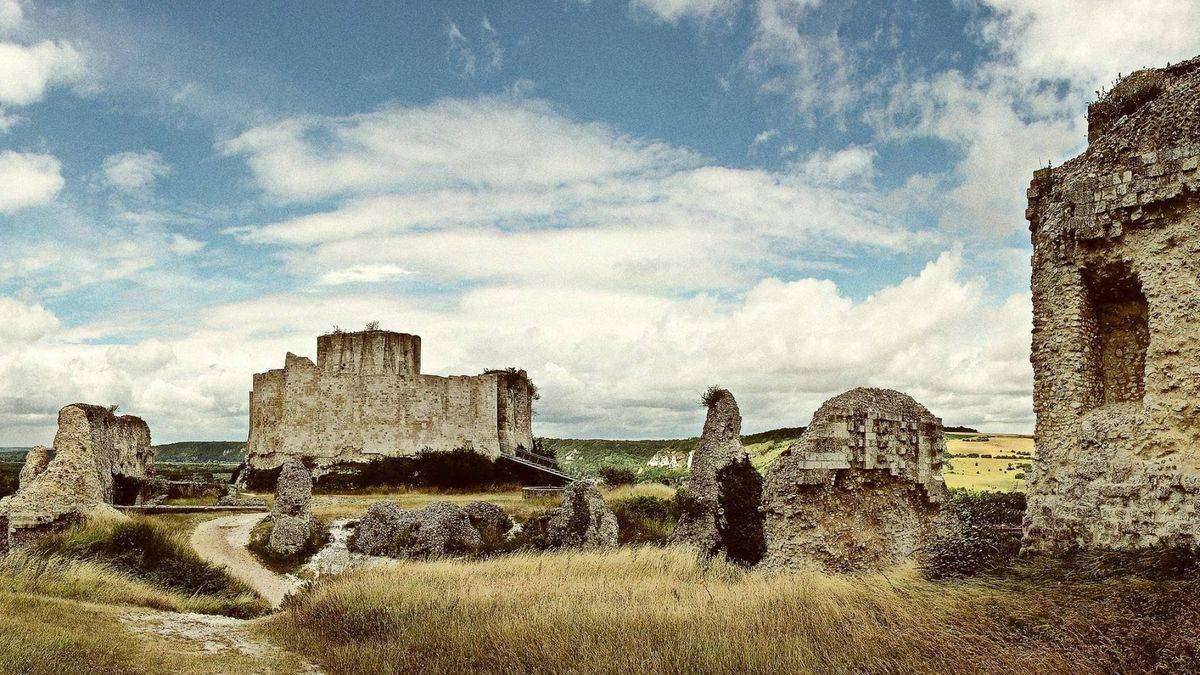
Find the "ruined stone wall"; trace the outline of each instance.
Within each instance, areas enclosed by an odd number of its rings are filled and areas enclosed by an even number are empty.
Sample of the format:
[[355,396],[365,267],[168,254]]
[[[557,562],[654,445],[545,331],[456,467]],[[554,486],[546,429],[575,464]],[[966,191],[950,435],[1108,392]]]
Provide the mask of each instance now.
[[423,451],[474,450],[493,458],[532,446],[532,399],[527,378],[521,374],[491,373],[475,376],[437,376],[420,374],[420,337],[381,331],[325,335],[318,340],[318,362],[288,353],[283,369],[256,374],[250,398],[250,429],[246,461],[255,469],[262,470],[278,467],[289,457],[310,457],[318,475],[326,468],[339,464],[365,462],[384,457],[408,457]]
[[947,492],[941,473],[945,447],[941,420],[910,397],[891,389],[857,388],[828,400],[819,408],[803,434],[774,462],[766,474],[762,509],[765,516],[766,554],[762,564],[768,568],[795,568],[810,565],[841,572],[881,569],[914,557],[932,534]]
[[[43,532],[59,528],[86,515],[101,512],[115,513],[109,504],[134,503],[144,482],[154,474],[154,456],[149,428],[142,419],[132,416],[117,416],[106,407],[84,404],[73,404],[60,409],[52,459],[13,495],[0,500],[0,520],[7,523],[7,540],[11,546]],[[36,454],[29,461],[42,461]]]
[[1030,473],[1024,543],[1027,550],[1052,550],[1079,547],[1132,548],[1162,543],[1200,543],[1200,173],[1200,58],[1168,68],[1142,71],[1126,78],[1089,110],[1089,147],[1083,154],[1059,167],[1036,171],[1028,193],[1033,255],[1032,287],[1034,311],[1032,358],[1034,368],[1037,459]]

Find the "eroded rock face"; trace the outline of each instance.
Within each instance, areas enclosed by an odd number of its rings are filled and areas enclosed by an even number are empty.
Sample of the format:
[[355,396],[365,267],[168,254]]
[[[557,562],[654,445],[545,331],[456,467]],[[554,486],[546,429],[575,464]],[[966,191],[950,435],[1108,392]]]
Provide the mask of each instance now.
[[380,502],[372,505],[359,523],[349,543],[349,549],[356,553],[397,558],[424,559],[473,555],[479,552],[482,546],[482,539],[464,510],[448,502],[434,502],[421,509],[408,510],[393,502]]
[[272,513],[272,529],[269,540],[269,547],[276,553],[286,556],[293,556],[303,550],[313,534],[316,523],[311,510],[312,488],[312,477],[302,462],[293,458],[283,465],[277,479],[275,501]]
[[1165,68],[1139,71],[1121,80],[1105,97],[1088,107],[1088,149],[1059,167],[1036,171],[1029,189],[1028,217],[1033,245],[1032,288],[1034,323],[1032,346],[1037,457],[1030,473],[1023,548],[1040,551],[1086,548],[1128,549],[1161,544],[1196,546],[1200,538],[1200,285],[1200,58]]
[[463,509],[467,515],[472,525],[483,537],[493,540],[501,538],[511,530],[514,524],[512,518],[497,505],[481,501],[474,501],[465,505]]
[[678,495],[682,512],[677,528],[672,534],[671,542],[696,547],[704,557],[721,555],[741,565],[752,566],[760,560],[765,550],[762,515],[760,511],[763,478],[752,465],[740,441],[741,416],[733,395],[726,390],[712,389],[706,396],[708,411],[702,435],[690,463],[690,476]]
[[30,450],[27,454],[22,468],[19,475],[19,489],[29,486],[33,480],[43,473],[53,458],[53,450],[40,445]]
[[911,397],[893,390],[857,388],[829,400],[819,408],[805,432],[780,456],[767,473],[763,498],[767,550],[762,566],[775,569],[814,566],[838,572],[877,570],[915,557],[934,531],[947,493],[941,474],[945,446],[941,421]]
[[540,522],[534,524],[533,539],[539,547],[548,549],[569,548],[596,549],[618,546],[619,537],[617,518],[605,501],[595,483],[588,481],[579,481],[567,486],[561,506],[551,510]]
[[7,520],[9,546],[14,547],[38,534],[58,529],[89,515],[121,517],[111,504],[134,503],[139,498],[142,482],[154,475],[154,458],[149,429],[144,421],[134,416],[118,416],[106,407],[86,404],[73,404],[63,408],[59,414],[52,459],[39,471],[35,471],[36,463],[28,469],[32,478],[22,484],[17,493],[0,501],[0,517]]

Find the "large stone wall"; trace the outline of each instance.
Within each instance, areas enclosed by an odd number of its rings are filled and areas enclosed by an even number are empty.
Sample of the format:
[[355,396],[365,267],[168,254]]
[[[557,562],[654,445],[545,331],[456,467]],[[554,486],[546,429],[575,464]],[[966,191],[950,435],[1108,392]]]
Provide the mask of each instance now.
[[[53,458],[39,469],[29,471],[30,479],[22,484],[17,493],[0,501],[0,521],[6,529],[4,540],[13,546],[36,534],[63,526],[85,516],[103,512],[114,515],[112,504],[133,503],[138,499],[143,483],[154,474],[154,456],[149,428],[142,419],[132,416],[118,416],[106,407],[86,404],[73,404],[60,409],[58,427],[53,446]],[[27,462],[43,463],[49,452],[30,453]]]
[[254,375],[250,404],[250,427],[246,462],[255,470],[272,470],[291,457],[307,457],[318,476],[331,467],[390,457],[412,456],[423,451],[473,450],[493,458],[532,447],[532,388],[523,371],[502,371],[473,376],[437,376],[420,374],[421,342],[419,336],[383,331],[322,335],[318,340],[318,362],[288,353],[284,368]]
[[1134,548],[1159,544],[1200,543],[1200,172],[1200,58],[1166,68],[1142,71],[1126,77],[1089,109],[1089,147],[1083,154],[1059,167],[1037,171],[1029,189],[1028,217],[1034,248],[1032,278],[1034,317],[1032,360],[1034,366],[1037,458],[1029,482],[1023,546],[1029,551],[1075,548]]

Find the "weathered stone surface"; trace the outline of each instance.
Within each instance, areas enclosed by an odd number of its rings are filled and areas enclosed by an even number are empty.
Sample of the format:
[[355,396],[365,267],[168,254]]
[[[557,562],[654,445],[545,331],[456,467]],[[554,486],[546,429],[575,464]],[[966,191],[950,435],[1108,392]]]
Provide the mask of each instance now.
[[548,513],[540,522],[533,524],[532,537],[537,546],[548,549],[571,548],[595,549],[614,547],[618,544],[618,523],[615,515],[594,483],[589,481],[578,481],[567,487],[561,505]]
[[828,400],[818,409],[806,431],[776,460],[767,473],[763,498],[767,550],[762,565],[768,568],[796,568],[811,565],[834,571],[861,571],[878,569],[913,558],[932,533],[947,493],[941,474],[945,446],[941,421],[911,397],[893,390],[858,388]]
[[283,464],[277,480],[274,506],[272,513],[272,529],[269,540],[269,547],[276,553],[286,556],[294,556],[302,550],[313,535],[316,523],[311,511],[312,487],[312,476],[300,460],[293,458]]
[[416,510],[408,510],[393,502],[380,502],[372,505],[359,523],[349,542],[349,547],[352,552],[388,557],[422,559],[473,555],[478,553],[482,545],[481,537],[464,510],[448,502],[435,502]]
[[471,523],[480,534],[486,538],[495,539],[501,537],[510,531],[513,526],[513,519],[497,505],[481,501],[472,501],[463,507]]
[[682,512],[677,528],[672,534],[671,542],[696,547],[704,557],[721,555],[738,564],[752,566],[760,560],[765,550],[762,514],[760,510],[763,478],[753,466],[740,441],[741,415],[732,393],[722,389],[710,389],[705,399],[708,410],[701,438],[691,458],[689,477],[677,496]]
[[1025,550],[1058,550],[1072,548],[1135,548],[1154,544],[1200,544],[1200,335],[1200,62],[1197,58],[1168,68],[1140,71],[1121,80],[1104,98],[1089,107],[1089,148],[1062,166],[1036,171],[1028,193],[1033,256],[1032,288],[1034,319],[1032,352],[1037,458],[1030,472],[1024,539]]
[[423,451],[437,452],[470,449],[492,458],[533,447],[531,424],[534,391],[524,371],[490,371],[482,375],[445,377],[420,374],[421,341],[420,336],[376,330],[351,333],[334,333],[318,337],[317,362],[288,353],[284,368],[255,375],[250,400],[250,427],[245,470],[239,480],[247,480],[252,473],[275,469],[290,457],[305,457],[317,476],[382,458],[411,457]]
[[72,404],[60,410],[52,460],[15,494],[0,500],[0,517],[7,521],[9,547],[14,547],[34,536],[78,521],[84,515],[122,516],[111,505],[115,503],[134,503],[139,496],[142,482],[153,475],[154,457],[148,425],[138,417],[118,416],[106,407],[84,404]]
[[37,476],[41,475],[45,470],[54,456],[52,450],[43,446],[39,445],[30,450],[27,454],[23,465],[19,475],[19,488],[28,487]]

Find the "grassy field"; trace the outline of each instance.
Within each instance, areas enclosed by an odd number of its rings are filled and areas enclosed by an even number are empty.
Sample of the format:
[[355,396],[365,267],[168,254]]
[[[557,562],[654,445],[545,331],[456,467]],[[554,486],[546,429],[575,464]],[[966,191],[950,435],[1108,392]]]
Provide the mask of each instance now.
[[644,547],[613,552],[515,556],[478,562],[403,563],[333,578],[297,600],[263,626],[270,637],[340,673],[459,672],[1062,672],[1144,671],[1156,665],[1178,671],[1199,666],[1200,617],[1198,583],[1194,578],[1151,581],[1131,573],[1095,578],[1058,571],[1052,584],[1037,574],[946,583],[927,582],[908,569],[867,577],[829,576],[813,572],[777,575],[743,571],[720,564],[703,567],[689,551]]
[[949,466],[944,469],[945,482],[949,487],[979,490],[1008,491],[1025,491],[1027,465],[1034,459],[1034,444],[1032,436],[995,434],[947,434],[947,450]]

